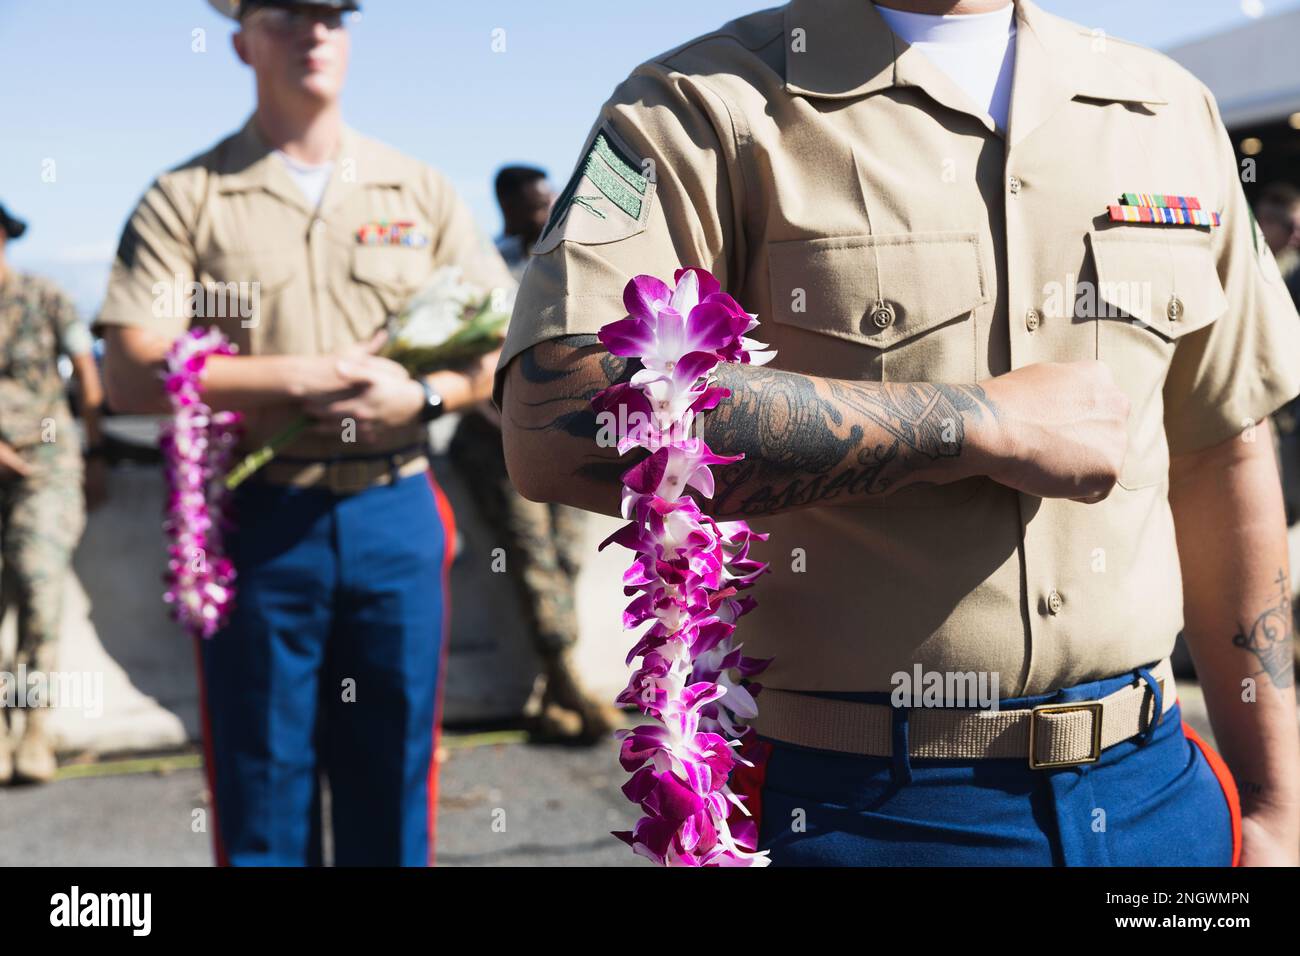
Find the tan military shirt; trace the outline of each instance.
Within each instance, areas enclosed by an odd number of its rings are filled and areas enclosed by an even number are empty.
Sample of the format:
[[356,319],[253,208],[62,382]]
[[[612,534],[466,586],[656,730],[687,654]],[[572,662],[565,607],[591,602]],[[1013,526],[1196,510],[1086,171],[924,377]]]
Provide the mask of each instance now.
[[[251,120],[241,131],[157,180],[144,196],[124,231],[98,323],[147,327],[172,339],[192,324],[218,326],[246,354],[325,354],[370,337],[442,266],[460,266],[465,280],[486,289],[513,287],[513,281],[490,241],[477,229],[470,212],[441,173],[383,144],[346,129],[320,207],[313,209],[278,157],[265,145]],[[287,405],[251,413],[246,445],[271,436],[299,413]],[[360,443],[345,443],[341,437],[303,437],[285,453],[315,457],[367,451]],[[422,441],[423,426],[412,423],[400,446]]]
[[[1038,692],[1117,673],[1165,657],[1182,625],[1181,579],[1166,485],[1170,455],[1202,449],[1239,434],[1300,391],[1300,323],[1244,201],[1233,151],[1210,94],[1197,80],[1160,54],[1080,28],[1020,1],[1012,105],[1006,135],[924,56],[897,39],[865,0],[796,0],[782,8],[749,15],[639,67],[604,106],[572,183],[525,276],[498,375],[517,353],[549,337],[591,332],[624,314],[620,290],[638,272],[669,278],[679,265],[705,266],[763,323],[755,335],[777,349],[775,368],[862,381],[973,383],[1032,363],[1096,358],[1109,364],[1131,401],[1130,444],[1119,485],[1101,505],[1038,499],[979,478],[938,487],[908,488],[887,499],[750,518],[770,539],[757,554],[773,567],[755,589],[759,607],[740,624],[747,653],[775,657],[763,684],[789,689],[880,692],[903,669],[995,671],[1002,696]],[[1106,212],[1128,191],[1192,196],[1223,217],[1217,228],[1114,222]],[[882,326],[873,317],[878,296],[893,312]]]

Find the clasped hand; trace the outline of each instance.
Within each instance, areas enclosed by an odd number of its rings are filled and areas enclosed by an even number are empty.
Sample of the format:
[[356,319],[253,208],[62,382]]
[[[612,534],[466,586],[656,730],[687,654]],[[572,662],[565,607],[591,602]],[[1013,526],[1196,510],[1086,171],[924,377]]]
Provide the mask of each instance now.
[[332,355],[314,357],[309,360],[309,380],[303,390],[303,411],[317,422],[313,429],[321,435],[338,435],[350,425],[355,428],[355,439],[362,444],[380,443],[389,433],[414,423],[424,402],[424,391],[401,364],[376,354],[383,346],[386,336],[382,331],[367,342],[350,346]]

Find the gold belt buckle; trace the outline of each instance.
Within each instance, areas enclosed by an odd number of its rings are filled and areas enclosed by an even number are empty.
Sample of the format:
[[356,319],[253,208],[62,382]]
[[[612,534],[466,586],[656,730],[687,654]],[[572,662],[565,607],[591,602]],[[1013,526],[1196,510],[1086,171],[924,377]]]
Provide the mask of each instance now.
[[333,492],[343,494],[360,492],[369,487],[372,478],[371,461],[342,459],[329,464],[328,485]]
[[[1101,750],[1103,705],[1101,701],[1043,705],[1031,709],[1029,725],[1029,743],[1028,760],[1030,769],[1046,769],[1080,765],[1095,762],[1099,759]],[[1037,729],[1037,719],[1040,714],[1049,713],[1066,713],[1075,711],[1090,711],[1093,715],[1090,753],[1087,757],[1077,760],[1047,761],[1039,762],[1036,757]]]

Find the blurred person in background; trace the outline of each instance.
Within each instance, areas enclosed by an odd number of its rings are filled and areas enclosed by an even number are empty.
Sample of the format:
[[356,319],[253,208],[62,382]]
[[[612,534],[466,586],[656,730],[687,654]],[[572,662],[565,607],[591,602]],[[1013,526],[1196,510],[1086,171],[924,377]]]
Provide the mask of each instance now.
[[[50,281],[9,268],[5,255],[7,243],[22,236],[27,225],[0,206],[0,585],[0,621],[11,606],[17,612],[18,638],[14,666],[0,668],[13,674],[18,685],[0,692],[0,784],[12,781],[45,782],[53,778],[57,765],[47,722],[50,706],[48,671],[56,663],[64,583],[85,523],[86,507],[96,508],[104,499],[104,473],[99,420],[103,394],[88,328],[79,318],[71,300]],[[60,354],[70,358],[79,393],[85,445],[77,432],[58,365]],[[8,704],[15,699],[25,704],[22,736],[15,741]]]
[[516,280],[520,279],[527,265],[530,252],[544,228],[556,198],[555,192],[545,171],[532,166],[507,166],[498,171],[494,185],[495,193],[503,218],[503,234],[495,240],[497,248]]
[[1265,242],[1276,259],[1283,278],[1289,282],[1300,268],[1300,190],[1288,183],[1276,182],[1263,187],[1255,206],[1254,212]]
[[[233,504],[239,521],[228,546],[238,577],[236,603],[227,626],[199,647],[209,785],[217,821],[212,833],[218,862],[245,865],[315,865],[322,862],[321,775],[329,782],[334,856],[337,865],[427,865],[433,854],[442,671],[448,614],[447,575],[455,533],[452,513],[429,468],[427,423],[445,411],[468,407],[487,396],[494,353],[467,369],[416,378],[395,362],[377,356],[383,326],[440,267],[460,267],[466,281],[487,289],[513,287],[508,271],[446,179],[431,168],[345,126],[339,104],[349,61],[351,0],[209,0],[220,12],[239,21],[233,47],[256,77],[257,109],[244,128],[152,184],[125,226],[100,319],[105,332],[107,383],[115,407],[138,411],[167,409],[157,372],[171,343],[192,323],[217,326],[238,345],[238,356],[209,358],[203,374],[206,402],[245,413],[245,449],[255,448],[307,411],[319,424],[236,490]],[[156,306],[156,288],[197,281],[257,289],[252,310],[201,318]]]
[[[584,542],[585,517],[581,511],[564,505],[532,502],[517,493],[507,474],[498,412],[486,401],[462,415],[449,449],[451,460],[464,476],[476,506],[494,539],[505,548],[507,572],[514,583],[527,626],[543,664],[545,687],[536,729],[539,736],[595,742],[608,736],[618,718],[613,708],[594,700],[581,683],[572,655],[579,633],[576,611],[576,585]],[[556,196],[544,171],[532,166],[506,166],[498,172],[494,187],[504,222],[503,233],[495,243],[516,280],[522,276],[532,247],[544,228]]]

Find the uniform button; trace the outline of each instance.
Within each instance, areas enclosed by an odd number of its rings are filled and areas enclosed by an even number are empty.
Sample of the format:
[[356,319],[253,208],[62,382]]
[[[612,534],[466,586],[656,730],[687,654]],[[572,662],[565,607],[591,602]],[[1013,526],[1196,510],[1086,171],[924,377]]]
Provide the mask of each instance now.
[[1171,296],[1167,306],[1167,316],[1170,321],[1176,321],[1180,319],[1183,313],[1184,308],[1180,299],[1176,296]]
[[1031,309],[1027,311],[1025,320],[1028,331],[1032,332],[1037,330],[1040,324],[1041,318],[1040,314],[1036,309]]
[[1048,610],[1053,615],[1057,615],[1061,611],[1063,604],[1063,600],[1058,592],[1053,588],[1049,593],[1047,598]]
[[1016,176],[1012,175],[1009,179],[1008,183],[1009,189],[1012,194],[1016,194],[1020,191],[1021,185],[1021,180]]
[[871,320],[876,327],[880,329],[885,329],[892,325],[895,319],[895,314],[892,306],[888,303],[883,302],[876,305],[871,314]]

